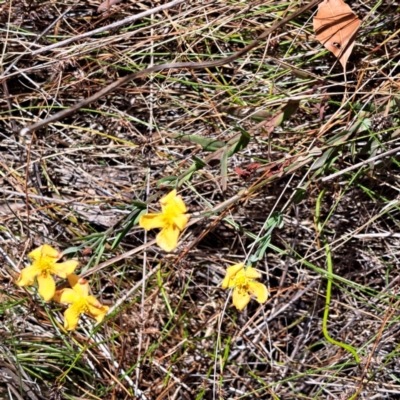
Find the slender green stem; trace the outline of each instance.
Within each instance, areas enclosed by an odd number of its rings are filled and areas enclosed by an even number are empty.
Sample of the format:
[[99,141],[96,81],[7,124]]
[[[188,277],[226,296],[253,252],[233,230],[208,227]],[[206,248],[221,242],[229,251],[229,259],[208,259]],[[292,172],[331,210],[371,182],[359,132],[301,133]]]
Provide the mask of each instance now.
[[359,364],[360,360],[355,348],[350,345],[338,341],[329,336],[327,325],[329,314],[330,302],[331,298],[332,280],[332,276],[333,272],[331,251],[330,247],[328,243],[325,239],[323,235],[323,227],[320,220],[320,213],[321,201],[325,193],[325,188],[319,195],[317,200],[316,207],[316,223],[320,238],[324,245],[325,250],[326,254],[327,266],[327,271],[328,273],[327,278],[326,297],[325,306],[322,324],[322,328],[323,334],[326,340],[330,343],[338,346],[350,352],[354,357],[356,362]]

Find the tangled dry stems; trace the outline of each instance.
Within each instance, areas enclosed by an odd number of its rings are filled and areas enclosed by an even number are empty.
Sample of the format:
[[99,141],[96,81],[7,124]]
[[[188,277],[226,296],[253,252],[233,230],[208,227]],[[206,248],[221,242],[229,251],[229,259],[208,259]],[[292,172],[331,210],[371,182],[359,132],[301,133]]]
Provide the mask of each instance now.
[[[290,4],[282,2],[185,3],[119,28],[33,56],[33,51],[154,7],[149,3],[121,3],[104,13],[95,13],[99,4],[26,3],[19,1],[2,5],[3,70],[15,62],[3,81],[1,145],[2,193],[1,215],[3,268],[1,297],[2,329],[1,391],[29,399],[79,397],[168,399],[221,398],[277,398],[281,399],[348,398],[358,389],[360,398],[395,398],[399,394],[397,330],[398,162],[395,154],[324,183],[320,178],[398,146],[399,105],[393,100],[399,85],[398,3],[381,0],[375,10],[358,1],[351,7],[364,20],[345,81],[340,65],[314,41],[308,12],[271,36],[265,46],[261,46],[234,64],[205,71],[166,71],[123,87],[88,108],[31,136],[21,137],[14,133],[24,126],[77,102],[126,74],[157,63],[211,59],[229,54],[250,42],[256,33],[280,18]],[[63,310],[52,304],[40,303],[34,294],[15,287],[14,280],[29,250],[46,242],[79,258],[84,273],[89,273],[93,289],[106,305],[118,304],[106,323],[93,330],[90,323],[68,337],[56,325]],[[176,253],[164,255],[137,225],[137,217],[147,201],[152,208],[178,176],[183,178],[180,189],[192,214],[215,209],[222,203],[228,206],[189,226]],[[219,285],[228,265],[246,260],[261,248],[253,240],[266,234],[265,222],[276,214],[283,218],[283,228],[272,230],[269,246],[257,264],[271,293],[266,307],[253,303],[239,315]],[[325,256],[315,224],[315,200],[324,187],[327,191],[321,210],[334,261],[334,285],[328,328],[331,336],[355,347],[362,358],[358,366],[349,354],[325,340],[321,327],[326,283]],[[214,155],[183,135],[227,141],[238,134],[239,127],[252,135],[248,146],[227,159],[226,171],[220,166],[221,152]],[[258,111],[276,112],[290,98],[300,99],[300,107],[289,121],[267,134],[251,116]],[[220,107],[242,106],[251,109],[244,116],[225,114]],[[208,157],[208,164],[188,175],[183,172]],[[39,35],[62,14],[58,22],[43,36]],[[250,194],[237,197],[237,193],[259,187]],[[282,61],[296,68],[283,68]],[[14,376],[24,379],[21,386]]]

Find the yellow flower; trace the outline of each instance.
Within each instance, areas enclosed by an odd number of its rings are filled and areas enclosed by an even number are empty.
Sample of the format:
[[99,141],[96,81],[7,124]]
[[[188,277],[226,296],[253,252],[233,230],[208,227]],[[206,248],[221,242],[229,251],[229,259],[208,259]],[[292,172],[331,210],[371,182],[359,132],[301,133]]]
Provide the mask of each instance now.
[[176,190],[174,190],[160,200],[162,211],[161,213],[149,214],[144,215],[140,218],[139,223],[140,226],[147,230],[157,228],[161,228],[161,232],[157,235],[156,239],[157,245],[167,252],[170,252],[176,248],[180,232],[184,229],[190,217],[188,214],[185,214],[187,210],[185,205],[181,197],[176,195]]
[[246,307],[250,300],[253,294],[259,303],[265,303],[268,297],[268,291],[265,285],[254,280],[261,277],[261,275],[258,271],[251,267],[245,268],[244,264],[240,263],[227,268],[226,275],[222,283],[222,289],[234,288],[232,298],[234,306],[240,311]]
[[58,251],[46,244],[45,244],[34,250],[28,255],[33,261],[32,265],[27,267],[22,270],[20,275],[17,280],[16,284],[20,286],[29,286],[34,284],[35,277],[37,278],[38,284],[38,291],[45,301],[51,300],[55,292],[55,281],[51,275],[53,274],[65,279],[69,273],[73,273],[78,264],[78,261],[71,260],[61,263],[56,262],[62,257],[62,253]]
[[109,308],[108,306],[104,306],[93,296],[89,295],[89,286],[88,281],[74,274],[71,274],[67,277],[70,284],[71,288],[62,289],[57,291],[54,296],[54,300],[60,303],[72,304],[67,309],[64,314],[65,319],[64,326],[67,330],[73,330],[77,327],[80,315],[83,313],[87,314],[94,318],[97,322],[101,322],[106,314]]

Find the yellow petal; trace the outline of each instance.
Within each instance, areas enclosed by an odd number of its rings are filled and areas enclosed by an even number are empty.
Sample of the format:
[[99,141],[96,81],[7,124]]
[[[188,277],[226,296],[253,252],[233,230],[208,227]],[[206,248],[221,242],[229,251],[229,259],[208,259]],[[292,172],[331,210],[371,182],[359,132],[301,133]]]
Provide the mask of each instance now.
[[37,276],[38,284],[38,290],[39,294],[43,297],[44,301],[48,301],[52,299],[55,293],[55,282],[53,278],[50,274],[43,272],[45,273],[42,273]]
[[176,188],[169,193],[163,197],[161,198],[159,202],[160,202],[161,206],[165,206],[172,203],[176,197]]
[[39,274],[40,270],[38,269],[36,265],[32,265],[23,269],[20,274],[16,282],[17,285],[22,286],[29,286],[34,284],[34,279],[37,274]]
[[181,232],[184,229],[187,224],[190,217],[189,215],[182,214],[173,218],[173,221],[174,223],[178,228]]
[[233,290],[232,299],[233,303],[236,308],[240,311],[241,311],[246,307],[249,302],[251,298],[249,294],[244,291],[241,291],[236,288]]
[[173,204],[174,208],[176,208],[179,212],[183,214],[187,212],[187,209],[185,204],[181,196],[176,196],[172,204]]
[[221,284],[222,289],[226,289],[229,288],[234,285],[233,279],[232,281],[227,273]]
[[172,251],[177,247],[179,235],[180,232],[178,228],[174,226],[170,226],[162,229],[160,233],[157,235],[156,240],[157,245],[165,251],[167,252],[171,252]]
[[[109,308],[108,306],[104,306],[99,303],[100,306],[99,307],[89,304],[88,309],[89,307],[88,313],[91,317],[95,318],[97,322],[101,322],[104,318],[107,313]],[[88,296],[91,297],[93,296]]]
[[78,261],[72,260],[68,260],[68,261],[61,263],[57,263],[53,265],[52,270],[51,272],[56,275],[60,277],[65,279],[70,274],[72,274],[78,265]]
[[250,266],[245,269],[245,276],[249,279],[256,279],[261,277],[261,273],[252,267]]
[[55,294],[53,298],[53,300],[60,303],[71,304],[77,302],[80,297],[73,289],[67,288],[65,289],[59,290],[55,292]]
[[244,268],[244,264],[243,263],[239,263],[227,268],[227,275],[232,279],[236,276],[238,272],[239,272]]
[[89,307],[89,315],[94,318],[95,318],[98,323],[102,322],[104,318],[108,311],[109,307],[107,306],[102,306],[101,308],[97,308],[90,306]]
[[61,252],[58,251],[47,244],[44,244],[36,249],[29,253],[28,256],[36,261],[38,261],[45,257],[47,258],[54,259],[54,262],[60,259],[62,256]]
[[91,316],[96,319],[96,320],[98,323],[102,322],[109,309],[109,307],[107,306],[103,306],[99,309],[94,309],[94,310],[90,307]]
[[68,307],[64,314],[65,319],[64,324],[65,329],[69,330],[73,330],[77,327],[79,319],[81,312],[81,308],[79,304],[75,303]]
[[175,189],[172,191],[167,195],[163,197],[160,201],[161,206],[163,211],[167,211],[166,210],[167,205],[169,209],[169,212],[172,212],[176,214],[182,214],[186,213],[187,209],[186,206],[181,197],[176,195],[176,191]]
[[88,295],[90,296],[87,296],[86,300],[89,305],[92,306],[96,308],[101,308],[102,306],[102,305],[99,300],[97,300],[94,296]]
[[260,303],[264,303],[267,301],[268,297],[268,291],[267,287],[263,284],[259,282],[250,282],[249,281],[248,286],[250,293],[256,296],[256,300]]
[[165,222],[164,215],[162,214],[148,214],[141,216],[139,222],[139,226],[147,230],[150,230],[156,228],[162,228],[165,226]]
[[71,274],[67,276],[67,278],[71,287],[78,297],[83,298],[87,297],[89,294],[89,286],[88,281],[83,278],[80,277],[75,274]]

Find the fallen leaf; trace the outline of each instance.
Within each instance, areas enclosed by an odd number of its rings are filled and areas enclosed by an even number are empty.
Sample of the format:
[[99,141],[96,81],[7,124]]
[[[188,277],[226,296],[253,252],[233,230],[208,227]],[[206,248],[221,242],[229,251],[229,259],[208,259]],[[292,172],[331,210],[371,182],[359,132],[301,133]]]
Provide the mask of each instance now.
[[246,170],[250,172],[257,169],[263,165],[260,163],[251,163],[246,166]]
[[98,7],[97,11],[99,12],[109,10],[109,9],[112,5],[120,3],[123,0],[106,0]]
[[237,166],[236,168],[235,166],[235,171],[241,178],[246,180],[247,179],[251,176],[251,173],[248,171],[244,170]]
[[360,19],[355,15],[350,7],[341,0],[324,0],[320,5],[317,13],[313,20],[313,25],[316,36],[323,46],[333,53],[339,60],[345,71],[347,61],[352,51],[355,41],[355,36],[361,23]]
[[262,164],[260,163],[249,163],[243,170],[241,167],[237,166],[235,167],[235,171],[237,174],[238,175],[245,180],[251,177],[258,168],[262,166]]

